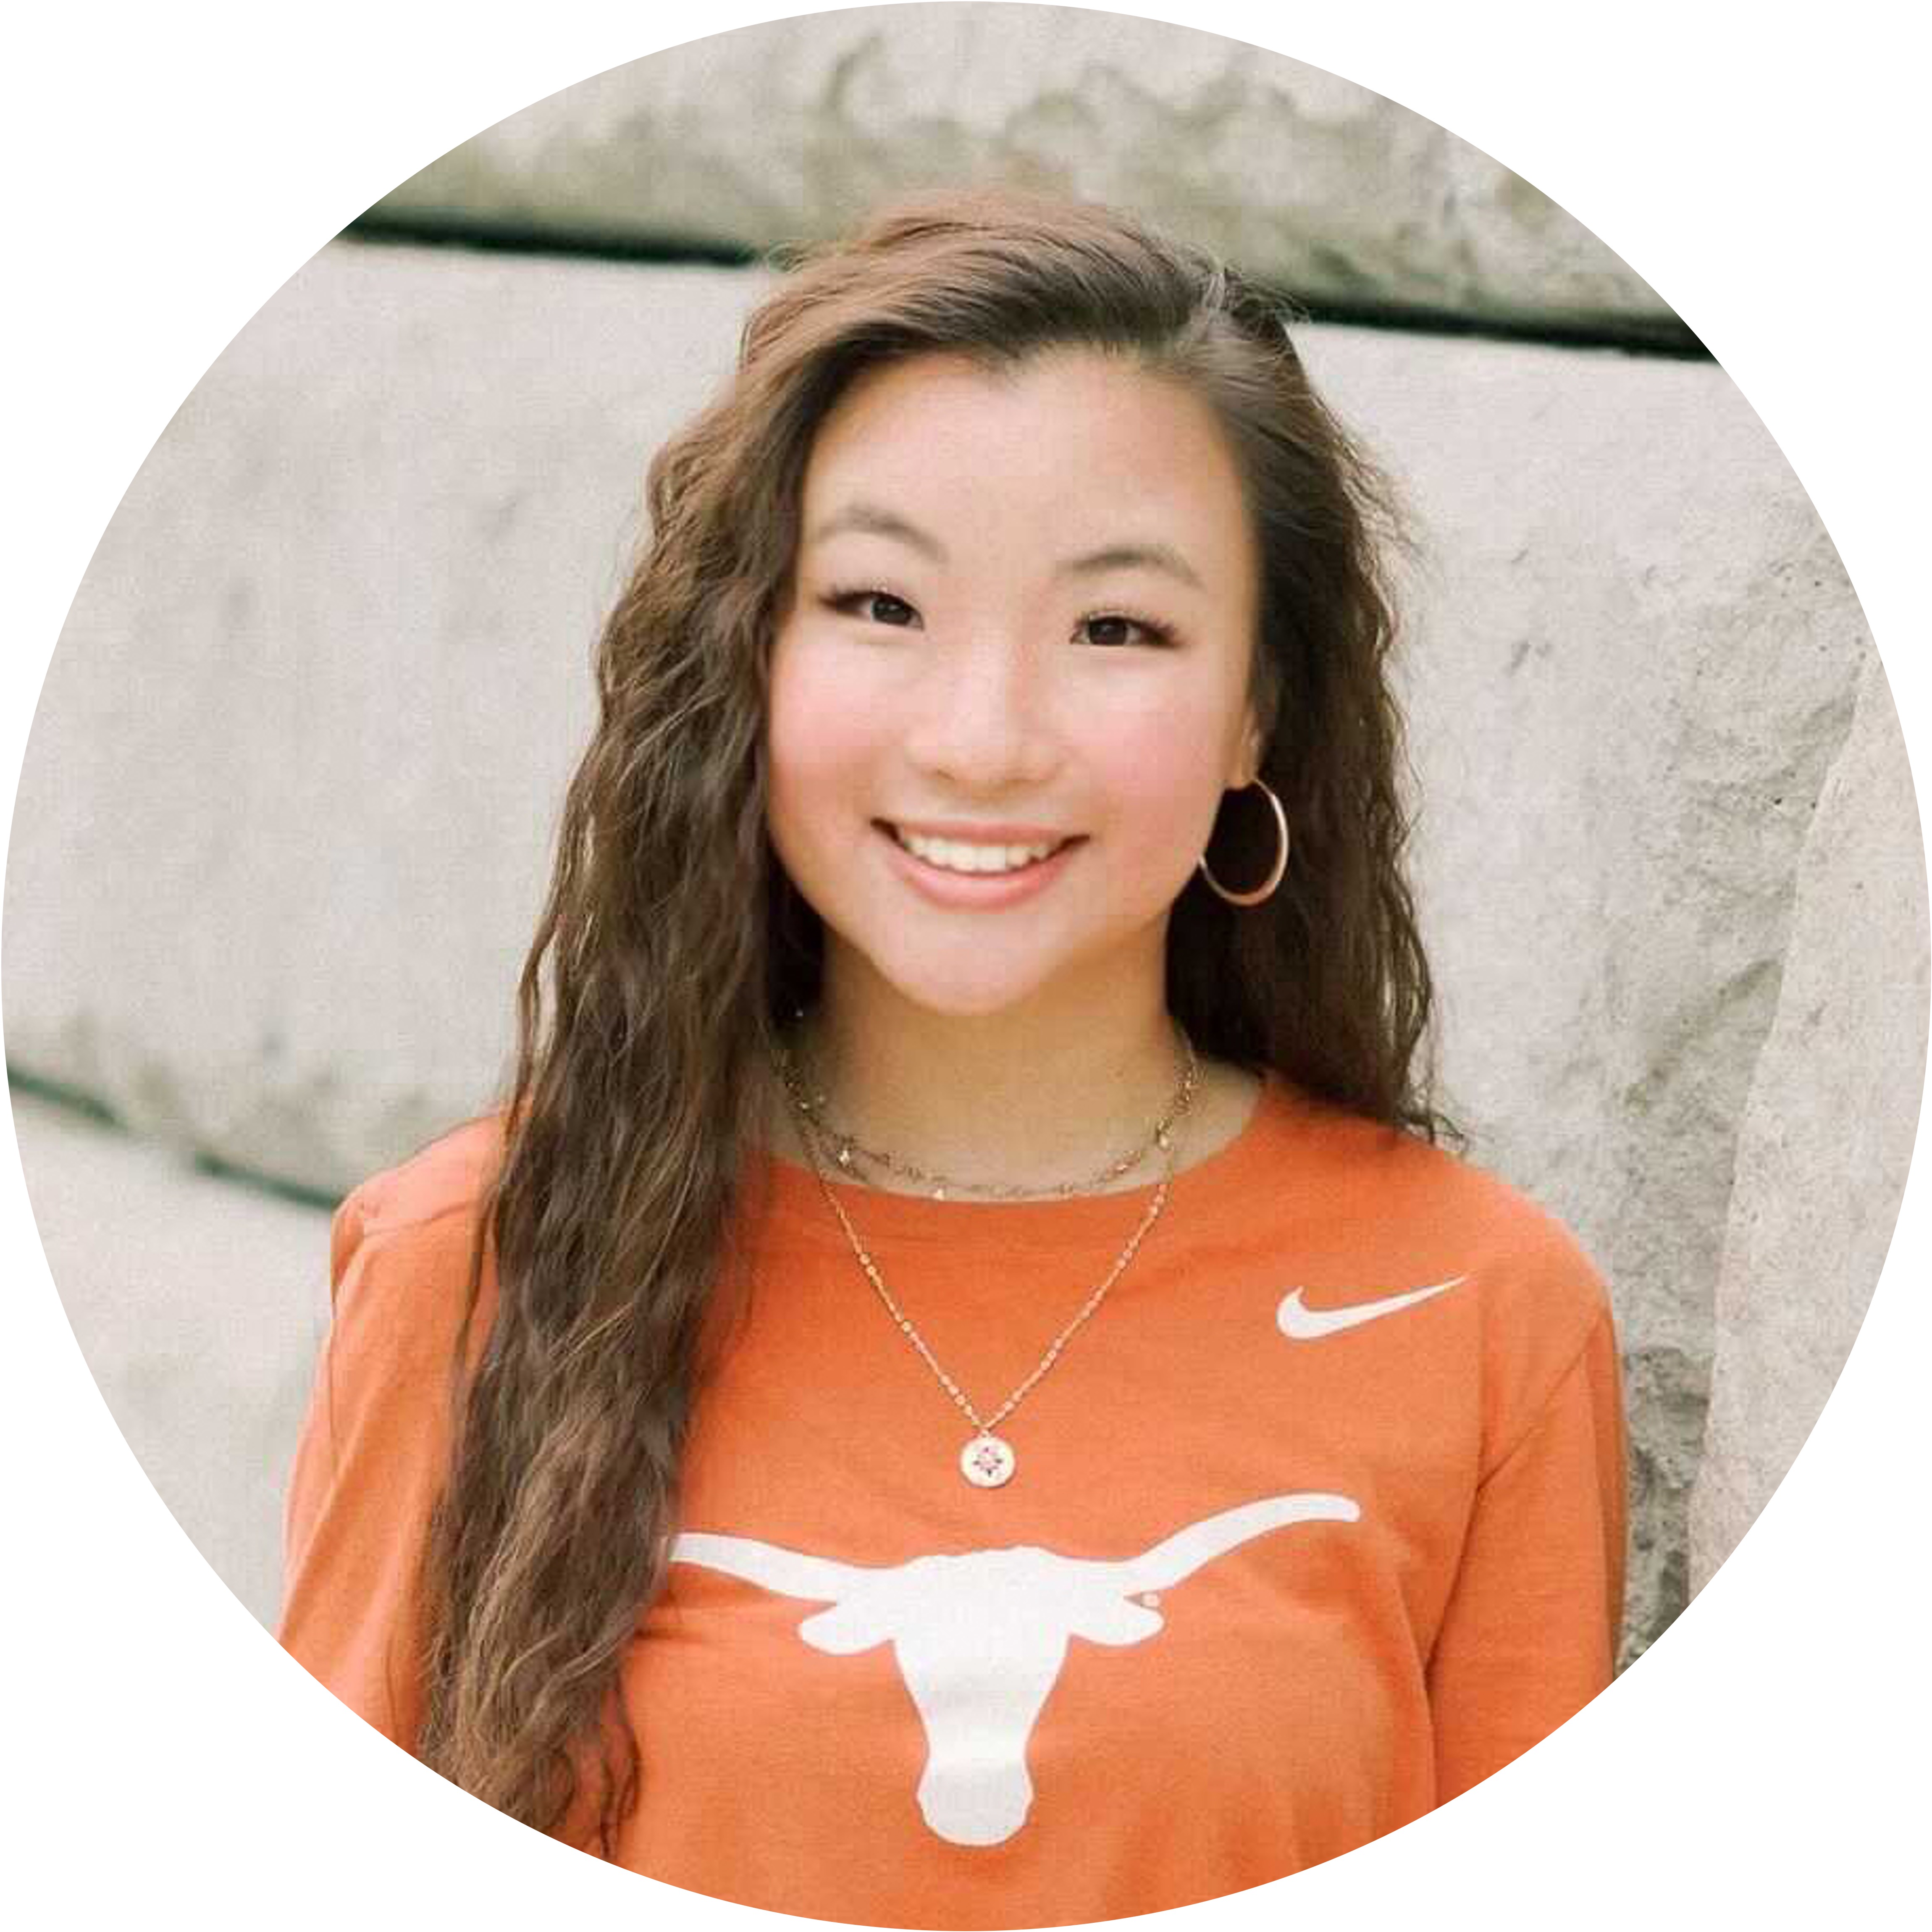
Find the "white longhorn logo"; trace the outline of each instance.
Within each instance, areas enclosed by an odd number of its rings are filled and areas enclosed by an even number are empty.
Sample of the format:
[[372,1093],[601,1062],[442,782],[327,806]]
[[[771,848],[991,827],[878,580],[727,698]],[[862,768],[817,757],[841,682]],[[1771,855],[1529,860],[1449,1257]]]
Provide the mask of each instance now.
[[799,1625],[805,1641],[830,1654],[854,1654],[889,1640],[924,1728],[928,1759],[916,1791],[920,1810],[933,1832],[952,1843],[984,1846],[1006,1840],[1026,1821],[1034,1793],[1025,1757],[1034,1725],[1058,1678],[1071,1636],[1118,1646],[1139,1642],[1163,1628],[1162,1616],[1132,1599],[1179,1583],[1209,1562],[1276,1528],[1310,1520],[1357,1521],[1358,1504],[1339,1494],[1300,1493],[1270,1497],[1229,1509],[1181,1529],[1138,1556],[1116,1562],[1074,1558],[1031,1545],[922,1556],[892,1567],[866,1566],[803,1554],[752,1538],[687,1532],[674,1539],[670,1559],[709,1568],[787,1595],[831,1604]]

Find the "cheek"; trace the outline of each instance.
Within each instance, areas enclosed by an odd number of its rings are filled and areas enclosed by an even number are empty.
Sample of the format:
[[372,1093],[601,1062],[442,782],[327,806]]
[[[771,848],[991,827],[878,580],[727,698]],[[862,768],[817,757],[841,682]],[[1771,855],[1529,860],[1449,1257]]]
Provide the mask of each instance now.
[[1219,745],[1220,717],[1166,712],[1119,722],[1104,746],[1108,789],[1114,804],[1112,816],[1121,856],[1147,865],[1151,877],[1164,882],[1185,875],[1210,833],[1222,795],[1221,775],[1211,748]]
[[863,706],[839,700],[839,682],[821,656],[781,651],[774,656],[766,734],[771,820],[775,839],[791,842],[829,826],[834,815],[858,808],[866,778],[877,758],[877,734]]

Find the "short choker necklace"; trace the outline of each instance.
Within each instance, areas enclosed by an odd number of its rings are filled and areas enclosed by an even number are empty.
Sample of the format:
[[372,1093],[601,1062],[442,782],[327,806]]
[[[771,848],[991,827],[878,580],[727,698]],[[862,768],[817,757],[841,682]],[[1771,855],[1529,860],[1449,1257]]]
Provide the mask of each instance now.
[[776,1054],[778,1071],[791,1105],[804,1124],[801,1138],[810,1142],[814,1130],[831,1147],[831,1160],[843,1173],[856,1174],[860,1165],[878,1168],[914,1182],[936,1200],[962,1196],[1006,1200],[1049,1198],[1066,1198],[1100,1191],[1138,1166],[1155,1148],[1168,1150],[1196,1096],[1199,1079],[1198,1059],[1184,1031],[1184,1066],[1167,1106],[1142,1144],[1088,1180],[1046,1184],[964,1182],[926,1169],[885,1150],[871,1148],[832,1125],[824,1113],[830,1097],[823,1091],[808,1093],[790,1052],[781,1044]]

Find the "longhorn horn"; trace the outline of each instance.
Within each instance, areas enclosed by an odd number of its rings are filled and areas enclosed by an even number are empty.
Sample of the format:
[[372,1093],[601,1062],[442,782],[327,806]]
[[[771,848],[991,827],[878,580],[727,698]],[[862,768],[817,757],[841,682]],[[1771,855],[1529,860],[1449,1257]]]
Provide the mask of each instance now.
[[1292,1523],[1314,1520],[1355,1521],[1360,1516],[1358,1505],[1346,1496],[1323,1492],[1303,1492],[1269,1498],[1233,1508],[1183,1528],[1136,1557],[1113,1564],[1096,1564],[1096,1570],[1112,1570],[1124,1595],[1164,1588],[1184,1580],[1208,1562],[1272,1529]]
[[722,1534],[686,1532],[678,1534],[671,1545],[669,1561],[695,1564],[754,1582],[780,1594],[822,1602],[838,1603],[858,1586],[880,1574],[876,1569],[801,1553],[754,1539]]

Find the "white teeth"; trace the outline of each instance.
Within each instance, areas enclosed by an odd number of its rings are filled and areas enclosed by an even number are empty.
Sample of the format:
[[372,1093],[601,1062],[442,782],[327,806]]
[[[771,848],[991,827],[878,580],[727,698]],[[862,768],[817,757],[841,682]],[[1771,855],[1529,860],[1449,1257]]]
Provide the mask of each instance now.
[[946,869],[968,873],[996,873],[1012,870],[1048,856],[1059,848],[1054,841],[1030,845],[982,845],[926,837],[892,828],[896,842],[926,862]]

